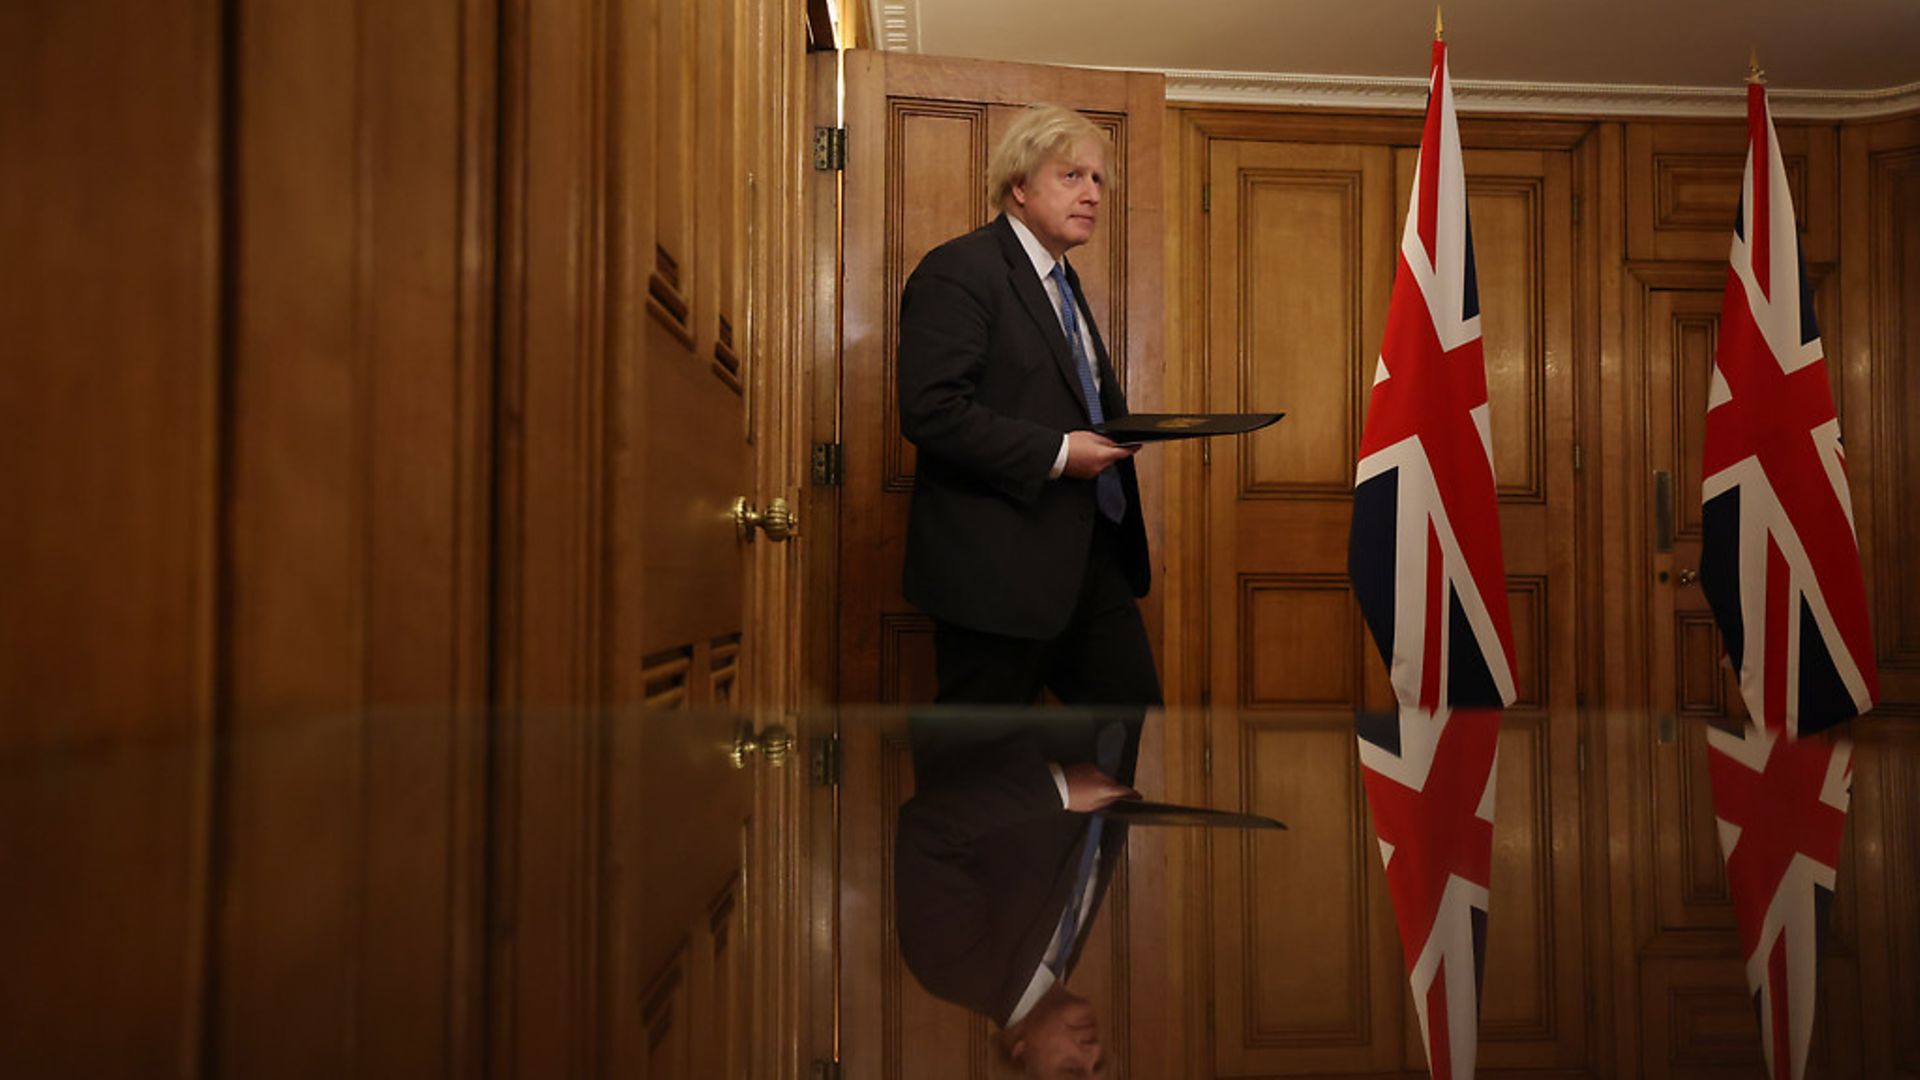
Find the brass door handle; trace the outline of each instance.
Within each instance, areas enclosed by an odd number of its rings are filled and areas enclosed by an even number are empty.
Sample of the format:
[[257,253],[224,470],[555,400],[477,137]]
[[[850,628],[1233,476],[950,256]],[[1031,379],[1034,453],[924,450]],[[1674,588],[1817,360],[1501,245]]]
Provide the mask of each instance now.
[[762,756],[773,767],[783,766],[791,750],[793,741],[791,735],[780,725],[770,726],[756,734],[749,724],[743,723],[729,752],[729,759],[735,769],[745,769],[755,755]]
[[1675,517],[1672,472],[1665,470],[1654,472],[1654,500],[1653,504],[1655,531],[1654,550],[1660,553],[1671,552],[1675,535]]
[[742,542],[751,543],[754,537],[754,530],[757,526],[772,542],[783,542],[797,534],[798,524],[797,515],[783,498],[772,498],[764,511],[754,510],[745,496],[735,498],[732,507],[732,516],[736,526],[736,535]]
[[1697,570],[1693,568],[1682,568],[1678,574],[1678,581],[1680,585],[1685,586],[1696,584],[1699,580],[1699,576]]

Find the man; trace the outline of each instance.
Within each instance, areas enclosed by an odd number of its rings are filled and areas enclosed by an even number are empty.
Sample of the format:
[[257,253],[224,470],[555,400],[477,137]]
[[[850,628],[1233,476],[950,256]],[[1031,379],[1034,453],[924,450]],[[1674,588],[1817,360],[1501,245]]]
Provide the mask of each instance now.
[[1132,449],[1092,431],[1095,424],[1127,415],[1126,402],[1067,252],[1092,238],[1105,194],[1108,144],[1099,129],[1071,109],[1042,104],[1026,111],[1007,131],[989,163],[990,196],[1002,212],[993,222],[929,252],[906,283],[901,305],[898,386],[902,432],[920,451],[903,568],[905,596],[934,619],[939,703],[1033,703],[1044,686],[1069,704],[1157,706],[1162,694],[1135,599],[1149,589],[1150,570]]
[[895,855],[896,920],[902,960],[927,991],[987,1017],[1001,1028],[994,1045],[1002,1069],[1040,1078],[1105,1076],[1111,1067],[1093,1007],[1066,986],[1125,843],[1126,825],[1114,820],[1092,830],[1089,815],[1136,793],[1127,785],[1137,761],[1140,727],[1138,715],[1116,721],[1108,710],[1054,710],[1047,713],[919,715],[910,718],[916,791],[899,811]]

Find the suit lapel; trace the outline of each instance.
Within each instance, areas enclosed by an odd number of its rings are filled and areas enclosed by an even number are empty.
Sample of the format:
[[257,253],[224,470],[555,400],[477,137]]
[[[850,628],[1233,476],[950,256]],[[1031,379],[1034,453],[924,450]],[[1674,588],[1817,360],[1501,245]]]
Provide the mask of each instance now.
[[1057,312],[1053,311],[1042,283],[1011,225],[1003,214],[992,223],[1007,263],[1009,282],[1046,342],[1056,362],[1056,366],[1083,414],[1090,416],[1080,385],[1079,376]]

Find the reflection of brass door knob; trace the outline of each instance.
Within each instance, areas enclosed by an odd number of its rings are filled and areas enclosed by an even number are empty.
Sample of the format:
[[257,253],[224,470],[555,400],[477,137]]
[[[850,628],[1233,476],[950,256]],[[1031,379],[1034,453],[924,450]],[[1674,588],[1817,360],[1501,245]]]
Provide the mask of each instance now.
[[777,725],[771,726],[755,734],[750,725],[744,724],[737,733],[734,744],[729,753],[729,758],[736,769],[744,769],[755,755],[760,755],[774,767],[783,766],[792,746],[792,737],[784,728]]
[[1686,586],[1696,584],[1699,576],[1696,569],[1692,568],[1685,568],[1679,571],[1678,578],[1679,584]]
[[776,497],[770,501],[765,511],[756,511],[743,496],[733,501],[732,512],[738,538],[743,542],[752,543],[755,526],[759,527],[771,541],[783,542],[797,533],[797,516],[785,499]]

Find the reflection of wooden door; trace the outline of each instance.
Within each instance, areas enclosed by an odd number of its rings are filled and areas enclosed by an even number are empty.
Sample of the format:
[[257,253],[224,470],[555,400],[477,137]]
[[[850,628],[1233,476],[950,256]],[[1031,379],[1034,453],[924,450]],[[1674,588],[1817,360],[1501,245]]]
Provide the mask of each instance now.
[[[1134,410],[1150,410],[1159,395],[1159,134],[1163,101],[1158,77],[853,51],[846,55],[846,121],[849,149],[844,196],[843,399],[845,462],[840,527],[838,701],[898,703],[929,702],[934,688],[930,621],[904,602],[899,587],[907,505],[913,482],[914,450],[900,437],[892,379],[898,299],[906,277],[928,249],[990,220],[985,171],[993,142],[1025,103],[1050,100],[1086,111],[1114,142],[1109,191],[1097,237],[1071,255]],[[984,1076],[987,1024],[923,992],[900,964],[889,907],[893,810],[911,790],[911,766],[903,730],[847,726],[844,736],[841,932],[843,1057],[850,1075],[877,1077]],[[1127,889],[1115,885],[1074,979],[1077,990],[1103,1006],[1111,1041],[1125,1047],[1133,987],[1115,958],[1128,927]],[[1143,459],[1142,484],[1150,531],[1157,533],[1156,465]]]
[[[1351,598],[1345,563],[1354,455],[1382,329],[1415,153],[1382,145],[1221,140],[1208,147],[1206,407],[1214,411],[1288,409],[1287,420],[1246,440],[1220,441],[1209,449],[1207,495],[1211,799],[1288,819],[1292,832],[1211,847],[1214,1066],[1220,1076],[1391,1072],[1424,1066],[1376,846],[1369,837],[1351,711],[1390,705],[1384,670]],[[1469,150],[1466,161],[1482,311],[1501,519],[1516,643],[1518,699],[1503,719],[1480,1063],[1493,1069],[1573,1066],[1585,1060],[1574,608],[1571,332],[1572,280],[1570,159],[1564,150]]]

